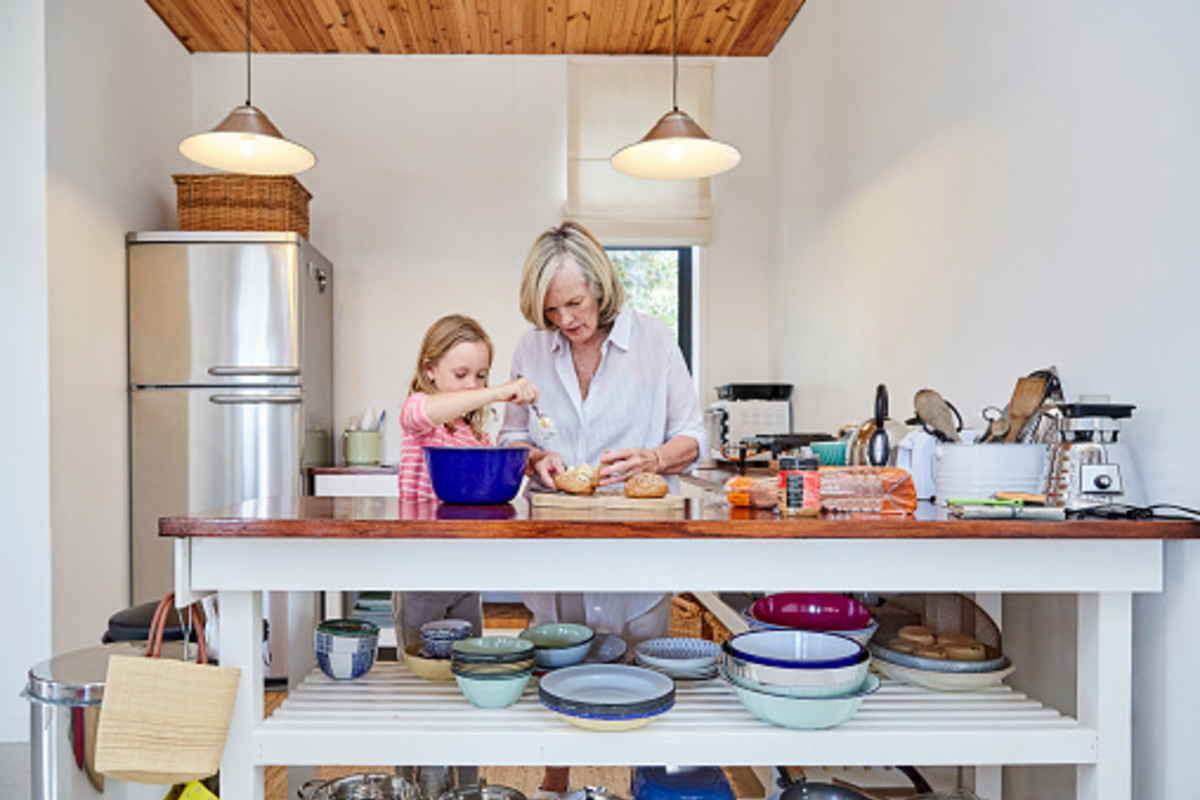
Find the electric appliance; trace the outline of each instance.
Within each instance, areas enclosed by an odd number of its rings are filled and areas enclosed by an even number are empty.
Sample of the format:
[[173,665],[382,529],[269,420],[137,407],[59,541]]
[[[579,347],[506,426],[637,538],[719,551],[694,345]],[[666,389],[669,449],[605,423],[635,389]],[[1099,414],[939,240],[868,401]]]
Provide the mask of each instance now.
[[1046,494],[1050,504],[1077,510],[1117,504],[1139,507],[1145,506],[1145,498],[1129,444],[1118,441],[1122,420],[1131,417],[1134,405],[1111,403],[1106,398],[1083,398],[1077,403],[1059,403],[1056,407],[1061,416],[1059,427],[1060,441],[1051,444],[1048,459]]
[[[314,465],[305,443],[328,441],[332,430],[332,263],[299,235],[290,232],[129,232],[126,241],[127,260],[129,421],[132,604],[161,598],[174,587],[172,541],[157,537],[159,517],[225,508],[253,498],[300,496],[305,491],[304,466]],[[286,594],[264,600],[271,632],[269,677],[286,676],[286,647],[281,646],[287,626]]]
[[752,456],[737,452],[742,439],[792,432],[792,421],[790,400],[793,388],[792,384],[756,383],[732,383],[715,387],[718,399],[706,410],[706,419],[712,451],[711,456],[714,460],[737,461],[766,461],[770,456],[767,452]]

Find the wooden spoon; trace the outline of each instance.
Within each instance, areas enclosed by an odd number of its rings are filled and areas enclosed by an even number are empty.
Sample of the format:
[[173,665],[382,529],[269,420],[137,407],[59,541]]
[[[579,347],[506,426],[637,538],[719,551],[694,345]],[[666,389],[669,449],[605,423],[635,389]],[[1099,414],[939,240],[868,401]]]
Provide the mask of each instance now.
[[1036,412],[1044,397],[1046,382],[1045,378],[1033,377],[1023,377],[1018,379],[1009,406],[1009,415],[1010,425],[1005,439],[1005,443],[1015,443],[1019,434],[1030,416]]

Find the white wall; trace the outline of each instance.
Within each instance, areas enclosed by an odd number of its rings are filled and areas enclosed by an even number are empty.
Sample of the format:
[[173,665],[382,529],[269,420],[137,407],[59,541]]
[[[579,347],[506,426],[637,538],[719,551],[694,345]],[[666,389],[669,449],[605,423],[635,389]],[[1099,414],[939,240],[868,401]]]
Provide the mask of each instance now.
[[[387,457],[396,457],[395,412],[411,377],[419,341],[429,324],[444,313],[461,312],[477,317],[496,343],[495,374],[507,375],[512,347],[526,326],[517,309],[518,279],[525,255],[536,234],[561,221],[566,189],[566,59],[557,57],[319,56],[255,56],[254,101],[284,133],[315,150],[321,162],[299,178],[313,194],[311,240],[335,262],[335,387],[339,430],[366,406],[389,409]],[[765,324],[760,313],[744,314],[741,309],[762,309],[766,303],[768,169],[765,59],[718,61],[715,68],[714,130],[744,147],[745,169],[715,182],[713,241],[701,254],[702,298],[721,298],[722,306],[702,332],[701,386],[766,374]],[[196,55],[195,64],[195,117],[200,128],[214,124],[243,99],[244,59],[229,55]]]
[[[145,2],[81,3],[70,0],[47,0],[46,161],[49,291],[51,466],[54,598],[52,650],[56,653],[98,644],[109,616],[129,604],[124,233],[175,225],[173,172],[186,171],[176,143],[192,131],[189,56]],[[24,412],[9,419],[24,421]]]
[[0,603],[4,644],[0,652],[0,742],[27,740],[29,733],[29,706],[18,696],[29,668],[50,655],[50,472],[48,383],[45,141],[45,0],[10,0],[0,5],[0,94],[5,110],[5,122],[0,128],[0,172],[6,177],[0,199],[0,238],[5,248],[4,291],[0,292],[0,337],[4,342],[4,391],[0,393],[0,418],[6,420],[6,457],[0,460],[0,504],[5,510],[5,521],[0,533]]
[[[798,426],[825,430],[869,417],[873,386],[882,381],[891,389],[893,416],[908,413],[915,389],[937,387],[972,419],[985,404],[1005,405],[1017,376],[1056,364],[1068,394],[1104,393],[1139,406],[1126,435],[1138,454],[1151,499],[1200,506],[1200,491],[1188,437],[1179,434],[1193,418],[1200,381],[1194,301],[1200,291],[1200,227],[1193,221],[1200,204],[1200,104],[1200,5],[1182,0],[1141,3],[963,3],[950,0],[809,0],[769,60],[773,167],[776,175],[772,255],[771,361],[775,378],[796,383]],[[1139,799],[1194,795],[1187,744],[1198,740],[1200,693],[1191,668],[1200,656],[1200,640],[1184,635],[1200,599],[1200,555],[1192,542],[1169,545],[1167,592],[1137,601],[1135,780]],[[1005,616],[1010,629],[1035,623],[1029,610]],[[1062,675],[1048,691],[1063,694]]]

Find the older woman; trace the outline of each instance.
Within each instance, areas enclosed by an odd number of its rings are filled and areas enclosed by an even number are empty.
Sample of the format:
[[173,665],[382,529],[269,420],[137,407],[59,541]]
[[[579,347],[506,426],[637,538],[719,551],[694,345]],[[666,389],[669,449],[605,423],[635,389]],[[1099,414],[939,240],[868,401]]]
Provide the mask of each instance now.
[[520,306],[523,316],[536,328],[522,336],[513,355],[512,374],[524,376],[540,388],[539,409],[553,424],[553,438],[548,438],[526,406],[507,408],[500,443],[526,442],[531,448],[529,472],[550,488],[555,475],[580,464],[598,465],[601,485],[617,484],[642,471],[666,475],[671,490],[678,492],[678,474],[696,465],[707,445],[698,398],[673,334],[665,324],[645,314],[624,307],[624,290],[602,246],[583,226],[569,222],[540,234],[531,249],[521,279]]
[[[707,441],[695,388],[671,331],[658,319],[624,307],[624,290],[602,246],[583,226],[570,222],[542,233],[533,244],[524,266],[520,290],[520,310],[534,328],[519,340],[513,357],[512,376],[525,376],[539,388],[539,411],[553,422],[551,437],[525,406],[509,406],[498,438],[502,444],[524,443],[531,447],[528,471],[546,486],[554,487],[554,477],[571,466],[598,465],[601,485],[617,484],[642,471],[664,474],[672,492],[679,492],[678,474],[692,468],[706,451]],[[657,593],[586,593],[526,593],[523,598],[534,614],[534,623],[564,620],[586,623],[599,633],[617,633],[630,644],[669,633],[671,596]],[[548,767],[535,800],[552,797],[567,790],[568,769]]]

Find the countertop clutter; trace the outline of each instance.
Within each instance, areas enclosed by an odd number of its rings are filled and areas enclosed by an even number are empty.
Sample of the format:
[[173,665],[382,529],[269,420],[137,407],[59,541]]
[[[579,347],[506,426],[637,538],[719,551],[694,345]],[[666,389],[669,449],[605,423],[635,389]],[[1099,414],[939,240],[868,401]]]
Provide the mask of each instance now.
[[[306,498],[289,502],[253,501],[219,513],[162,519],[159,535],[177,539],[180,597],[220,593],[222,662],[242,667],[243,676],[222,766],[222,796],[261,798],[263,765],[390,763],[399,751],[416,763],[517,765],[554,764],[706,763],[733,766],[778,763],[871,764],[975,765],[979,795],[1001,799],[999,764],[1074,764],[1081,798],[1119,798],[1128,790],[1131,693],[1132,595],[1162,590],[1162,539],[1198,537],[1200,523],[1075,520],[1058,523],[966,521],[948,518],[943,510],[924,506],[915,517],[852,516],[794,521],[751,509],[733,509],[690,498],[683,509],[650,511],[533,509],[521,496],[504,507],[439,506],[429,517],[388,498]],[[547,712],[530,689],[507,709],[480,709],[465,701],[454,683],[421,679],[402,663],[379,663],[359,680],[334,682],[297,658],[289,698],[264,721],[260,643],[261,592],[393,588],[401,575],[411,591],[471,588],[482,590],[674,591],[680,589],[841,592],[976,592],[976,601],[995,614],[999,592],[1076,594],[1079,647],[1077,712],[1072,717],[1004,684],[945,693],[885,677],[847,721],[827,730],[791,730],[761,721],[743,707],[732,687],[719,680],[679,681],[672,707],[651,725],[619,734],[575,729]]]

